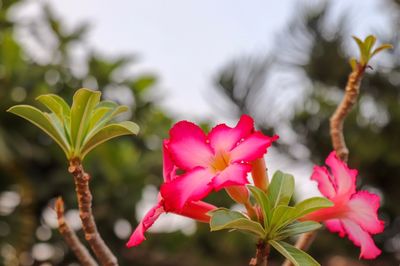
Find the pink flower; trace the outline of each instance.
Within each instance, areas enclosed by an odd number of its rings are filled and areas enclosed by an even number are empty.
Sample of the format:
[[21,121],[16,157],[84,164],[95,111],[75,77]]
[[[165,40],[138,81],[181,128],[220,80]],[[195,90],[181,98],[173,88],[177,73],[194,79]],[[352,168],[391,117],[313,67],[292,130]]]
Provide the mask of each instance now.
[[202,199],[208,195],[212,190],[218,190],[232,186],[242,186],[248,183],[247,174],[251,171],[252,167],[251,163],[255,160],[263,157],[266,152],[268,147],[277,139],[277,136],[271,137],[266,136],[254,129],[254,122],[252,118],[244,114],[234,129],[224,124],[218,125],[211,130],[207,136],[196,124],[185,121],[178,122],[170,131],[170,139],[166,141],[166,147],[170,155],[174,167],[184,173],[162,185],[161,190],[162,197],[166,200],[164,207],[168,210],[177,211],[181,210],[187,202],[197,201]]
[[335,152],[332,152],[326,160],[326,164],[330,167],[331,173],[324,167],[315,166],[311,179],[317,181],[320,192],[334,203],[334,206],[316,211],[303,218],[303,220],[312,220],[320,222],[323,221],[328,229],[333,232],[337,232],[342,238],[347,234],[349,239],[357,246],[361,247],[360,258],[373,259],[377,257],[381,252],[376,246],[371,236],[372,234],[376,234],[382,232],[384,228],[383,222],[378,219],[377,212],[380,203],[380,199],[378,195],[365,191],[356,191],[356,182],[357,170],[349,169],[346,164],[337,158]]
[[[207,137],[199,127],[192,123],[185,121],[180,122],[174,125],[170,132],[170,139],[164,141],[163,150],[163,174],[164,180],[157,204],[149,210],[131,236],[127,244],[128,247],[136,246],[145,240],[144,233],[149,229],[162,213],[170,212],[188,217],[203,222],[209,222],[210,218],[207,213],[217,207],[200,200],[207,196],[213,190],[219,190],[226,187],[234,199],[243,203],[248,200],[249,195],[247,190],[243,185],[248,184],[247,174],[252,168],[251,163],[255,160],[263,157],[267,149],[278,136],[268,137],[254,130],[254,122],[249,116],[243,115],[235,128],[231,128],[223,124],[214,127]],[[180,176],[176,173],[180,171]]]
[[[146,238],[145,239],[144,233],[151,227],[161,214],[165,213],[166,211],[164,207],[165,201],[159,193],[158,199],[158,203],[148,211],[131,236],[127,243],[127,247],[131,247],[136,246],[143,242]],[[206,214],[210,211],[216,209],[216,207],[212,205],[202,201],[197,201],[193,202],[186,202],[182,210],[176,211],[171,212],[194,219],[198,221],[208,223],[211,218]],[[171,159],[168,152],[167,152],[165,143],[164,142],[163,151],[163,174],[165,182],[171,181],[177,177],[175,174],[176,169],[172,163]]]

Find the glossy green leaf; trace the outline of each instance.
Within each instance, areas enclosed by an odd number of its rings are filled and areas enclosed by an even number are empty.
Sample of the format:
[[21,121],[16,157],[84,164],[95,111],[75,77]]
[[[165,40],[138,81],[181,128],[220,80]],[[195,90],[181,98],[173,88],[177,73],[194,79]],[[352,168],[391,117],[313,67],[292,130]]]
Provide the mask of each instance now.
[[58,95],[52,94],[47,94],[37,97],[36,99],[44,105],[52,112],[56,114],[56,115],[63,124],[66,119],[66,118],[70,116],[70,108],[68,104],[60,97]]
[[268,196],[273,209],[279,205],[288,205],[289,202],[294,192],[294,179],[292,175],[286,174],[280,171],[277,171],[273,176],[273,177],[268,189]]
[[59,132],[52,123],[48,116],[37,108],[27,105],[18,105],[10,108],[7,111],[17,115],[29,121],[38,127],[42,130],[48,135],[63,149],[64,153],[68,156],[69,145],[65,141],[65,139],[61,136]]
[[352,36],[353,38],[356,42],[359,48],[361,61],[360,62],[362,65],[366,63],[367,54],[366,53],[365,46],[362,40],[354,36]]
[[[87,130],[89,125],[91,115],[93,110],[100,100],[101,93],[97,91],[94,91],[86,89],[80,89],[73,95],[73,103],[71,109],[71,137],[75,152],[78,152],[83,141]],[[80,154],[76,154],[77,156]]]
[[291,223],[296,219],[296,215],[295,208],[290,206],[280,205],[278,207],[273,210],[272,218],[271,219],[269,231],[270,231],[273,236],[280,228],[281,228]]
[[272,240],[268,243],[273,247],[280,253],[289,260],[296,266],[319,266],[320,264],[308,254],[287,243],[283,241],[276,241]]
[[295,215],[296,219],[303,217],[305,215],[320,209],[323,208],[332,207],[333,203],[328,199],[323,197],[313,197],[308,199],[307,199],[299,203],[294,206],[295,210]]
[[317,222],[311,221],[305,221],[303,222],[295,222],[286,226],[279,231],[274,239],[275,240],[279,240],[284,239],[288,237],[293,236],[311,231],[317,230],[317,229],[321,228],[321,224]]
[[249,185],[246,187],[248,187],[252,194],[255,199],[260,206],[263,215],[264,221],[264,227],[267,228],[268,228],[270,221],[271,217],[271,213],[270,204],[269,200],[265,192],[257,187]]
[[106,141],[119,136],[128,135],[134,134],[135,136],[139,131],[138,125],[133,122],[129,121],[125,121],[123,122],[110,124],[102,128],[94,135],[84,143],[81,150],[81,154],[82,160],[87,154],[87,153],[97,146],[105,142]]
[[87,138],[90,138],[95,134],[105,125],[116,116],[121,113],[128,111],[128,107],[124,105],[119,105],[113,102],[109,101],[103,101],[105,102],[100,102],[96,107],[90,120],[89,128],[88,129]]
[[247,217],[241,213],[236,211],[232,211],[228,209],[223,208],[219,208],[219,209],[209,212],[210,217],[211,215],[210,227],[211,231],[216,231],[226,229],[231,229],[249,232],[256,235],[261,238],[266,238],[266,233],[262,226],[258,223],[251,220]]

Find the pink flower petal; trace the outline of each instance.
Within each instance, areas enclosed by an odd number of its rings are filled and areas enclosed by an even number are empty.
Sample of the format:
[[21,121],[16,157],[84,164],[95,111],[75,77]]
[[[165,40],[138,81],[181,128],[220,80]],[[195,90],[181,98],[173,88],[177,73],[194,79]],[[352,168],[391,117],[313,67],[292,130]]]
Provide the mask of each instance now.
[[209,169],[205,168],[198,167],[186,173],[167,183],[164,183],[161,187],[161,193],[164,200],[164,206],[167,212],[171,212],[180,213],[182,210],[185,204],[191,201],[197,201],[202,199],[208,195],[212,189],[211,182],[214,174],[209,171]]
[[347,233],[349,238],[354,244],[355,245],[360,247],[361,249],[360,258],[370,259],[374,259],[375,258],[381,254],[381,252],[376,246],[370,234],[365,231],[356,223],[348,219],[342,219],[342,223],[344,228]]
[[218,191],[219,190],[225,188],[229,186],[238,185],[244,185],[249,183],[247,179],[247,173],[251,171],[251,166],[252,165],[235,163],[230,165],[225,169],[219,173],[213,178],[212,183],[213,188]]
[[338,219],[332,219],[324,222],[326,227],[332,232],[339,233],[340,238],[341,237],[343,237],[347,234],[346,233],[344,229],[340,220]]
[[136,246],[140,244],[146,239],[144,235],[145,232],[151,227],[161,214],[165,212],[164,210],[161,202],[158,203],[158,204],[149,210],[130,237],[130,238],[126,245],[128,247],[132,247]]
[[330,154],[326,160],[326,163],[330,168],[333,175],[336,186],[337,194],[338,196],[342,196],[349,197],[356,192],[356,182],[357,170],[349,169],[347,164],[338,159],[334,151],[330,153]]
[[222,124],[218,125],[211,130],[208,136],[210,142],[210,146],[213,148],[215,153],[222,151],[228,151],[232,150],[241,139],[246,137],[251,134],[254,130],[254,122],[252,118],[246,115],[242,115],[236,127],[232,128],[227,126],[228,125]]
[[176,164],[180,168],[184,170],[190,170],[198,166],[206,167],[210,164],[213,154],[211,147],[206,143],[206,137],[202,130],[196,125],[192,123],[185,121],[181,121],[174,125],[170,132],[170,140],[168,144],[168,149],[171,155],[172,159]]
[[250,136],[240,143],[232,150],[230,154],[231,162],[242,162],[240,161],[250,162],[256,159],[261,158],[267,151],[267,147],[271,146],[272,142],[278,139],[278,136],[269,137],[264,135],[260,132],[256,132],[250,135]]
[[347,215],[348,218],[360,225],[362,229],[372,234],[376,234],[382,232],[384,229],[384,223],[378,219],[377,213],[379,206],[380,200],[378,196],[367,191],[360,191],[354,194],[348,204],[350,210]]
[[163,174],[164,182],[167,182],[175,178],[176,167],[173,162],[171,156],[171,155],[168,149],[168,145],[169,141],[168,140],[164,140],[163,145]]
[[315,166],[311,178],[311,180],[315,180],[318,184],[318,188],[321,193],[326,197],[330,199],[332,199],[336,194],[335,188],[332,182],[332,178],[329,173],[325,166],[323,167]]
[[207,213],[217,208],[216,206],[209,204],[203,201],[197,201],[193,202],[189,202],[187,203],[179,214],[196,220],[202,222],[208,223],[210,221],[210,217]]

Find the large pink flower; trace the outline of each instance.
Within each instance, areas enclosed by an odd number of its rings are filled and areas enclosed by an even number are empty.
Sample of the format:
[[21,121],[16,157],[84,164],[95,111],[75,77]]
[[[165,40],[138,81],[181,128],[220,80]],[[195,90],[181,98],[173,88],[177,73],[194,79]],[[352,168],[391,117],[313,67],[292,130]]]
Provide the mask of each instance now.
[[357,170],[349,169],[346,164],[337,158],[335,152],[332,152],[326,160],[326,164],[330,167],[332,173],[329,173],[326,167],[321,167],[315,166],[311,179],[317,181],[320,192],[334,203],[334,206],[316,211],[303,218],[305,220],[324,221],[326,226],[330,231],[339,233],[342,238],[347,234],[349,239],[357,246],[361,247],[360,257],[367,259],[375,259],[381,252],[376,246],[371,236],[372,234],[376,234],[382,232],[384,228],[383,222],[378,219],[377,212],[380,202],[379,196],[375,194],[365,191],[360,191],[356,192],[356,182]]
[[[131,247],[136,246],[143,242],[147,238],[145,238],[144,234],[154,223],[158,219],[160,215],[166,212],[164,207],[165,201],[159,193],[158,199],[158,203],[148,211],[131,236],[127,243],[127,247]],[[208,223],[211,218],[206,214],[210,211],[216,209],[216,207],[212,205],[202,201],[196,201],[192,202],[187,202],[181,210],[171,212],[194,219],[198,221]],[[177,177],[175,173],[176,169],[172,163],[169,153],[166,149],[166,146],[164,142],[163,151],[163,170],[164,182],[169,182]]]
[[248,183],[247,175],[252,169],[251,162],[262,157],[266,153],[267,149],[278,136],[271,137],[266,136],[254,129],[254,122],[250,116],[243,115],[234,129],[224,124],[218,125],[211,130],[207,136],[196,124],[185,121],[178,122],[170,131],[170,139],[166,141],[166,148],[170,155],[173,165],[169,166],[181,170],[182,174],[174,179],[162,185],[161,190],[161,194],[165,201],[164,207],[170,211],[177,211],[182,210],[187,202],[197,201],[203,199],[213,190],[217,191],[223,188],[237,185],[241,186]]

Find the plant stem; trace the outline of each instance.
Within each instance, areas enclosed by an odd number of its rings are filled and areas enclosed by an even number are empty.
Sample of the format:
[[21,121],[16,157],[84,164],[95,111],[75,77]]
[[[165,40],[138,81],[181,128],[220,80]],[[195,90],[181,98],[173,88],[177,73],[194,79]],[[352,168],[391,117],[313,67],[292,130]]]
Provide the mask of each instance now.
[[[337,156],[343,161],[347,163],[348,159],[349,151],[346,145],[344,137],[343,128],[344,121],[347,116],[357,101],[360,89],[360,85],[363,75],[365,72],[367,65],[358,64],[354,70],[349,75],[345,90],[345,94],[341,102],[333,114],[330,119],[330,132],[332,144]],[[317,233],[316,231],[302,234],[296,243],[296,247],[303,250],[307,250],[309,248],[316,237]],[[283,266],[291,266],[290,261],[286,260]]]
[[256,254],[255,258],[252,258],[249,264],[249,266],[267,266],[268,264],[268,259],[270,251],[270,247],[268,243],[265,242],[265,240],[261,240],[257,243],[256,248]]
[[359,93],[360,84],[367,65],[362,65],[358,64],[356,68],[351,73],[348,78],[348,81],[345,89],[345,93],[344,97],[333,114],[330,119],[330,133],[333,147],[336,152],[337,156],[343,161],[347,162],[349,153],[349,151],[346,145],[343,132],[343,124],[345,119],[357,101]]
[[78,200],[79,212],[83,227],[83,230],[85,234],[85,239],[88,241],[91,248],[95,254],[101,265],[108,266],[117,266],[118,264],[116,257],[113,254],[99,234],[97,228],[93,215],[92,210],[92,195],[90,191],[89,186],[90,175],[85,172],[81,163],[80,159],[71,159],[68,171],[72,174],[74,178],[76,191]]
[[81,265],[88,266],[98,266],[97,262],[93,258],[85,247],[81,242],[73,230],[69,226],[66,222],[64,216],[64,202],[60,196],[56,201],[55,205],[55,209],[57,214],[58,224],[58,229],[60,233],[64,238],[66,242],[73,252],[79,261]]

